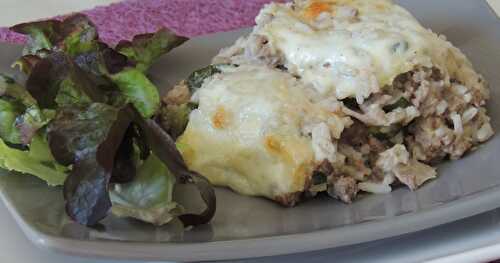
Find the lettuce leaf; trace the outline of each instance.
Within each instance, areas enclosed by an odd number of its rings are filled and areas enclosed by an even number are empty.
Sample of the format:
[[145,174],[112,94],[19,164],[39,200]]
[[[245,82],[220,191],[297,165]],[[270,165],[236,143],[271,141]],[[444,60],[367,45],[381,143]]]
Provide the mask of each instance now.
[[0,167],[5,169],[33,175],[47,182],[48,185],[53,186],[62,185],[64,182],[67,176],[66,172],[67,168],[57,163],[52,155],[46,142],[41,135],[36,135],[33,139],[30,145],[29,150],[25,151],[11,148],[5,144],[1,139],[0,142]]
[[21,144],[21,137],[19,129],[15,126],[17,116],[19,115],[22,110],[22,106],[14,102],[2,99],[0,99],[0,138],[9,143],[14,144]]
[[43,57],[44,50],[49,50],[53,49],[56,44],[61,40],[61,22],[56,20],[48,20],[44,21],[39,21],[19,24],[12,27],[9,29],[18,33],[28,35],[28,40],[27,44],[24,48],[23,55],[42,55]]
[[108,191],[116,154],[123,140],[126,131],[130,125],[131,119],[126,109],[117,109],[104,103],[94,103],[85,108],[69,107],[60,109],[53,121],[49,124],[47,133],[50,149],[56,160],[63,165],[73,165],[70,175],[65,182],[63,191],[66,202],[66,212],[75,221],[84,225],[94,225],[106,216],[111,206]]
[[95,26],[88,18],[88,17],[82,14],[75,14],[65,19],[61,24],[61,36],[62,42],[58,43],[60,49],[64,50],[66,54],[67,54],[73,57],[77,55],[94,50],[98,49],[98,35],[97,30]]
[[32,138],[38,130],[47,124],[53,116],[53,112],[49,110],[47,111],[42,111],[38,106],[36,101],[25,89],[25,88],[19,85],[11,78],[0,74],[0,138],[9,143],[26,145],[30,143]]
[[14,68],[18,67],[19,70],[25,74],[29,75],[30,74],[32,69],[41,59],[41,57],[34,55],[29,54],[21,57],[14,62],[10,67]]
[[52,51],[61,50],[72,56],[94,49],[97,45],[98,35],[96,28],[92,22],[84,14],[76,14],[66,18],[62,21],[54,20],[39,21],[19,24],[10,28],[12,31],[23,34],[28,35],[28,42],[23,51],[23,55],[38,55],[43,57]]
[[112,205],[112,213],[119,217],[127,217],[134,218],[160,226],[167,223],[180,214],[182,210],[172,199],[172,193],[175,182],[175,177],[170,173],[165,165],[152,153],[139,168],[136,177],[133,182],[125,184],[116,184],[110,194]]
[[155,33],[136,35],[132,41],[122,41],[117,45],[115,49],[126,56],[136,64],[135,68],[142,72],[146,72],[157,58],[173,49],[174,48],[179,46],[189,39],[175,34],[167,29],[163,28]]
[[69,56],[62,52],[53,52],[35,65],[32,69],[31,73],[28,78],[26,84],[26,88],[42,108],[47,108],[54,109],[59,106],[78,105],[83,105],[92,102],[105,102],[106,98],[94,83],[88,77],[83,70],[80,69]]
[[122,95],[126,97],[128,101],[134,105],[144,118],[150,118],[157,112],[160,106],[160,98],[157,87],[140,71],[134,68],[127,68],[111,76],[112,81],[116,84]]
[[[142,129],[144,135],[143,135],[152,152],[158,157],[175,176],[178,183],[181,184],[191,184],[195,186],[203,200],[206,206],[205,210],[198,214],[188,213],[180,215],[179,218],[184,225],[187,226],[205,224],[209,222],[214,216],[216,209],[216,197],[215,192],[208,180],[204,177],[188,168],[172,137],[163,130],[160,125],[153,120],[137,117],[133,119],[137,125]],[[140,113],[135,113],[136,117]]]
[[[0,89],[0,136],[5,139],[0,146],[0,167],[33,174],[53,184],[64,184],[63,192],[68,216],[82,225],[95,225],[111,211],[110,186],[121,184],[112,193],[115,213],[122,216],[133,217],[160,225],[166,223],[176,216],[187,226],[208,223],[215,214],[215,193],[208,181],[200,175],[188,169],[173,140],[155,121],[160,105],[158,90],[147,77],[145,72],[157,57],[188,40],[163,29],[156,33],[137,36],[131,41],[123,41],[114,49],[99,41],[96,28],[86,16],[78,14],[61,21],[53,20],[22,24],[12,27],[14,31],[28,35],[29,40],[23,56],[14,63],[28,76],[25,89],[3,88],[12,86],[8,79]],[[200,214],[191,213],[181,214],[180,207],[172,201],[172,190],[174,182],[196,186],[207,208]],[[29,144],[24,144],[27,131],[37,134]]]

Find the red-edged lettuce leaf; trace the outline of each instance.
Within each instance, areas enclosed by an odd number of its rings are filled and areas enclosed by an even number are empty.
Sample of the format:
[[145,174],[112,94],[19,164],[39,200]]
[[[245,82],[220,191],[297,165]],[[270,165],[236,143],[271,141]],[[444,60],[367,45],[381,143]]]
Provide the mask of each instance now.
[[75,14],[65,19],[62,23],[61,30],[60,34],[61,34],[62,41],[58,44],[60,49],[64,51],[71,56],[76,56],[76,55],[94,50],[96,50],[98,45],[98,35],[97,30],[95,26],[86,15],[82,14]]
[[114,165],[116,155],[131,121],[128,108],[119,110],[111,106],[100,103],[94,103],[86,108],[69,107],[60,109],[55,118],[48,127],[48,140],[51,151],[57,161],[62,164],[67,165],[73,164],[72,170],[64,184],[64,195],[66,202],[66,210],[68,215],[77,222],[84,225],[94,225],[108,214],[111,205],[108,188]]
[[78,67],[69,56],[62,52],[53,52],[35,65],[32,69],[31,73],[28,78],[26,83],[26,87],[29,92],[37,101],[42,108],[55,108],[58,106],[64,106],[74,104],[87,104],[91,102],[105,102],[105,98],[102,93],[92,81],[88,78],[87,74]]
[[61,111],[51,123],[48,130],[49,145],[54,156],[57,161],[64,164],[73,164],[73,169],[66,181],[64,190],[68,215],[76,221],[85,225],[93,225],[106,216],[111,206],[109,195],[109,185],[111,178],[115,175],[113,170],[117,168],[117,160],[123,158],[118,155],[118,149],[130,147],[130,142],[127,138],[132,138],[131,133],[127,136],[125,131],[130,132],[130,125],[132,120],[140,129],[148,145],[152,151],[167,167],[175,176],[179,184],[194,184],[200,193],[207,207],[201,214],[185,214],[178,216],[186,226],[204,224],[209,222],[215,213],[216,197],[213,189],[208,181],[200,175],[188,169],[173,140],[155,121],[144,119],[137,110],[130,106],[118,111],[107,105],[94,102],[88,109],[81,109],[69,108]]
[[40,56],[28,54],[21,57],[15,61],[12,65],[13,68],[17,68],[22,72],[28,76],[31,72],[32,68],[41,60]]
[[18,84],[10,77],[0,74],[0,138],[4,140],[7,144],[20,145],[28,145],[37,131],[48,123],[53,116],[53,111],[44,111],[39,108],[36,101],[25,89],[25,88]]
[[135,178],[136,174],[137,166],[136,167],[137,159],[135,155],[134,138],[137,136],[134,125],[130,125],[127,130],[125,135],[118,149],[115,157],[114,166],[112,173],[111,179],[111,183],[117,183],[121,184],[131,182]]
[[53,49],[56,44],[61,41],[62,38],[60,32],[61,32],[62,24],[59,20],[47,20],[45,21],[41,21],[18,24],[9,29],[13,31],[21,34],[28,35],[28,41],[23,51],[23,55],[39,55],[45,53],[43,50],[49,50]]
[[152,64],[157,58],[173,49],[174,48],[179,46],[189,39],[178,35],[164,28],[154,33],[144,34],[135,36],[132,41],[122,41],[114,48],[119,52],[125,55],[136,64],[137,69],[143,72],[147,71]]
[[52,51],[63,51],[72,56],[95,49],[97,44],[98,36],[97,30],[94,24],[83,14],[76,14],[66,18],[62,21],[54,20],[39,21],[19,24],[10,28],[12,31],[23,34],[28,36],[28,42],[23,52],[23,55],[39,55],[43,57]]
[[210,222],[214,215],[216,210],[216,196],[213,188],[206,178],[195,172],[188,169],[184,161],[182,156],[178,150],[174,141],[154,120],[141,118],[139,113],[135,112],[134,122],[143,130],[146,140],[152,151],[168,168],[176,177],[178,183],[183,184],[191,184],[195,185],[206,205],[206,209],[201,214],[192,214],[192,213],[180,215],[179,218],[185,226],[204,224]]
[[[112,206],[109,195],[109,182],[118,184],[129,182],[133,184],[138,166],[150,156],[151,151],[175,176],[178,184],[195,184],[207,206],[201,214],[184,214],[179,217],[185,225],[197,225],[209,222],[215,213],[215,194],[208,181],[198,174],[189,170],[177,149],[172,138],[151,119],[157,112],[160,105],[160,100],[157,89],[146,76],[145,72],[156,58],[183,43],[188,39],[176,35],[167,30],[161,30],[155,33],[137,36],[131,41],[123,41],[114,49],[99,41],[97,31],[91,21],[83,15],[78,14],[68,18],[61,22],[52,20],[18,25],[13,27],[15,31],[29,36],[29,44],[25,50],[25,56],[21,57],[15,64],[28,75],[25,93],[43,109],[57,111],[56,117],[47,126],[48,147],[58,163],[72,168],[64,184],[64,194],[67,214],[80,224],[93,225],[106,216]],[[8,109],[18,115],[11,114],[7,120],[19,115],[19,105],[27,105],[22,101],[15,101]],[[162,204],[160,196],[157,201]]]

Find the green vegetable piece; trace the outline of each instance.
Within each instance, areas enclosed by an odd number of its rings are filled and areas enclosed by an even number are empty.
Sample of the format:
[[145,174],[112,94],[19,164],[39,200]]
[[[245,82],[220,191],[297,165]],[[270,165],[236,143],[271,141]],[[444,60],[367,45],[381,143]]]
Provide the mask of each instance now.
[[221,72],[221,70],[217,67],[220,65],[210,65],[206,67],[193,72],[187,79],[187,84],[191,92],[193,92],[201,87],[205,79],[213,75]]
[[28,151],[24,151],[16,149],[13,149],[8,146],[0,139],[0,167],[7,170],[12,170],[27,174],[33,175],[47,182],[48,185],[53,186],[62,185],[67,176],[66,172],[67,168],[57,163],[52,155],[46,142],[41,135],[38,135],[33,138]]
[[403,128],[401,124],[393,124],[389,126],[376,126],[368,127],[368,132],[376,138],[380,140],[387,140],[393,137],[399,133],[402,129]]
[[398,108],[405,108],[412,105],[408,100],[403,97],[402,97],[395,102],[395,103],[384,106],[383,109],[386,112],[390,112]]
[[21,144],[21,137],[19,129],[17,129],[16,124],[16,119],[19,114],[22,114],[22,106],[17,103],[1,99],[0,98],[0,138],[10,143],[15,144]]
[[15,83],[14,80],[9,77],[0,74],[0,138],[9,143],[14,144],[21,144],[26,145],[30,143],[31,139],[35,134],[37,130],[41,128],[47,124],[53,116],[53,111],[41,111],[36,102],[26,90],[21,86]]
[[187,213],[179,216],[180,221],[186,226],[205,224],[209,222],[214,216],[216,209],[216,197],[215,192],[211,185],[206,178],[195,172],[189,170],[180,153],[173,139],[154,120],[140,118],[139,114],[136,111],[134,120],[135,122],[143,132],[143,135],[152,152],[159,158],[176,177],[178,184],[192,184],[196,187],[206,206],[205,210],[200,213]]
[[61,44],[63,50],[69,55],[73,57],[79,54],[85,53],[98,49],[98,35],[97,30],[95,26],[88,18],[88,17],[82,14],[77,14],[67,18],[62,22],[61,33],[63,39]]
[[28,35],[28,43],[23,51],[23,55],[39,55],[43,58],[52,51],[61,50],[72,56],[93,50],[97,48],[98,33],[95,27],[91,21],[83,14],[76,14],[61,21],[53,20],[49,20],[18,24],[9,29],[22,34]]
[[175,178],[168,170],[164,163],[159,160],[156,156],[152,154],[148,158],[138,170],[137,175],[133,182],[120,185],[116,184],[110,194],[112,205],[112,213],[119,217],[129,217],[134,218],[160,226],[167,223],[180,214],[182,210],[176,203],[172,201],[172,194],[175,182]]
[[128,57],[128,59],[135,63],[138,70],[142,72],[146,72],[157,58],[188,40],[188,38],[182,37],[175,34],[167,29],[163,28],[155,33],[145,34],[135,36],[132,41],[122,41],[117,45],[115,49],[122,54]]
[[122,71],[110,76],[113,82],[116,84],[122,95],[126,97],[128,101],[134,105],[144,118],[150,118],[157,112],[160,106],[160,97],[156,87],[140,70],[133,68],[127,68]]
[[92,102],[90,98],[80,89],[74,79],[70,78],[65,78],[61,80],[58,84],[59,84],[59,89],[56,96],[54,100],[56,104],[60,106],[77,105],[79,104],[82,105],[90,104]]
[[23,34],[28,35],[28,42],[23,51],[23,55],[42,55],[47,52],[43,50],[51,50],[62,39],[60,34],[62,25],[60,21],[54,20],[47,20],[45,21],[41,21],[26,23],[19,24],[12,27],[9,29],[15,32]]

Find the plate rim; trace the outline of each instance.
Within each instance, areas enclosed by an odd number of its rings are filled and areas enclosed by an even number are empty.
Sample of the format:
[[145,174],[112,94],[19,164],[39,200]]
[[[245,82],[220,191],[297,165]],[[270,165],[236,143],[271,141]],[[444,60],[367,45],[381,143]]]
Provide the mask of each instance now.
[[[6,194],[0,190],[0,198],[7,208],[25,235],[36,247],[59,253],[76,256],[105,258],[109,259],[190,261],[225,260],[272,256],[313,251],[368,242],[415,232],[476,215],[500,207],[500,186],[494,186],[488,189],[474,193],[452,201],[420,211],[396,216],[383,220],[377,220],[304,233],[300,233],[263,237],[218,241],[194,242],[190,243],[160,242],[151,243],[136,241],[96,240],[81,240],[56,236],[41,232],[31,225],[27,223]],[[466,206],[470,209],[460,209]],[[443,217],[443,212],[449,216]],[[351,230],[356,227],[356,231]]]

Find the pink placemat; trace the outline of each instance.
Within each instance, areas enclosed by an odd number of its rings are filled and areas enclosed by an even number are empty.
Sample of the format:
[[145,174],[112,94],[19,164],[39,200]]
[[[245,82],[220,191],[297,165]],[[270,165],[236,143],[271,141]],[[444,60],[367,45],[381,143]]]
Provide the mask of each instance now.
[[[83,11],[97,26],[101,39],[112,46],[123,39],[131,39],[134,35],[153,32],[162,27],[169,28],[178,34],[191,37],[215,32],[226,31],[254,25],[254,19],[261,7],[273,0],[126,0],[118,3]],[[10,31],[6,28],[0,28],[0,41],[12,43],[22,43],[26,40],[24,36]]]

